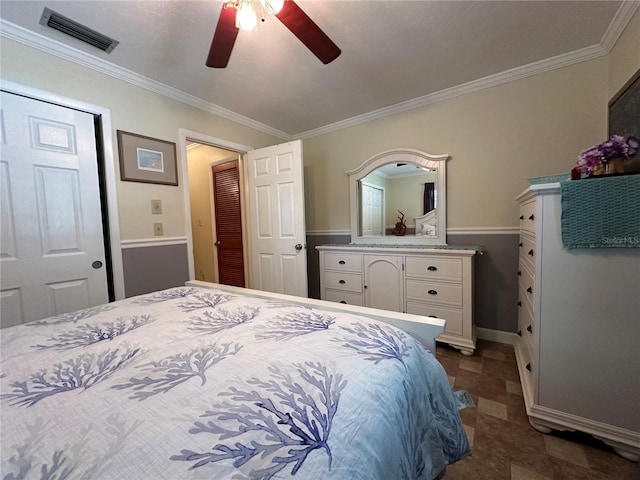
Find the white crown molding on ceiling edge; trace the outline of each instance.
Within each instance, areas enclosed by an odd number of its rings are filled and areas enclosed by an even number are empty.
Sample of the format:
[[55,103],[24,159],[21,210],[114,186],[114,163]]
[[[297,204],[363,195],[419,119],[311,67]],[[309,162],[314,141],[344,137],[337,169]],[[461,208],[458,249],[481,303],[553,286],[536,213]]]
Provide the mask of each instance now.
[[15,41],[83,66],[127,82],[137,86],[240,124],[277,137],[291,140],[291,135],[268,126],[199,98],[121,67],[55,40],[33,32],[0,18],[0,35]]
[[608,54],[613,48],[626,26],[633,16],[636,11],[640,8],[640,1],[636,0],[631,1],[625,0],[622,4],[602,37],[600,44]]
[[623,1],[599,44],[523,66],[404,102],[294,135],[283,132],[169,86],[145,77],[52,39],[30,31],[0,18],[0,34],[10,39],[95,70],[186,104],[265,133],[288,140],[310,138],[360,124],[433,104],[448,99],[499,85],[602,56],[607,55],[640,5],[639,1]]
[[579,50],[540,61],[486,77],[447,89],[376,110],[371,112],[334,123],[296,135],[296,139],[303,139],[310,138],[340,130],[349,127],[427,106],[446,100],[514,81],[538,74],[564,67],[603,56],[607,53],[599,44]]

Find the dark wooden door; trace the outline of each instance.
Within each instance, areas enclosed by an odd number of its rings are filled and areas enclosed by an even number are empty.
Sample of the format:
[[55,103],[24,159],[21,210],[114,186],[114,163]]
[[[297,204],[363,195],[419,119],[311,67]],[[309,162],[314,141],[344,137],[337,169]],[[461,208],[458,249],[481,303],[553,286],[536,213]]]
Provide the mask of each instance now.
[[218,265],[219,283],[227,285],[245,287],[241,212],[238,159],[217,165],[212,166],[215,213],[216,242]]

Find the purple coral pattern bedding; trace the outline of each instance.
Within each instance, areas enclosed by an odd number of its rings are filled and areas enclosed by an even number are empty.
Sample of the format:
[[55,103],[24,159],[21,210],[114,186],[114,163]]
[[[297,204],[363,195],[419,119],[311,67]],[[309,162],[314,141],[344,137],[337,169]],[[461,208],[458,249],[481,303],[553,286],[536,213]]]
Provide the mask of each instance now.
[[0,330],[0,396],[1,474],[4,479],[311,479],[434,479],[445,467],[469,454],[469,447],[445,372],[429,350],[400,330],[370,318],[212,289],[183,286]]

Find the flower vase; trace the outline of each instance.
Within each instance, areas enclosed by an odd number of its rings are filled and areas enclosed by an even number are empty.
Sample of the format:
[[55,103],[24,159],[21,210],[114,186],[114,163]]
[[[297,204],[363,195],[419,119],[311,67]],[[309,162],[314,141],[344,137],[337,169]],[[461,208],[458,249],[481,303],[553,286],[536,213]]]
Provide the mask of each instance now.
[[595,176],[599,176],[605,174],[606,172],[605,164],[601,164],[599,165],[598,165],[592,170],[591,175]]
[[624,167],[624,158],[614,158],[608,160],[606,170],[606,174],[624,173],[625,168]]

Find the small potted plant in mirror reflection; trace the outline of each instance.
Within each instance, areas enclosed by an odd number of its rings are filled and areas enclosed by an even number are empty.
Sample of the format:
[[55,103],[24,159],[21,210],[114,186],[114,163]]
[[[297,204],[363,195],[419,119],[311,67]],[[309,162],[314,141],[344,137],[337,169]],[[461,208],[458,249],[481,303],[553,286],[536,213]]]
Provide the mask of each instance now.
[[404,219],[404,214],[403,212],[398,210],[400,214],[398,217],[398,221],[395,226],[395,227],[392,232],[394,235],[399,236],[403,236],[406,234],[407,226],[406,228],[406,223]]

